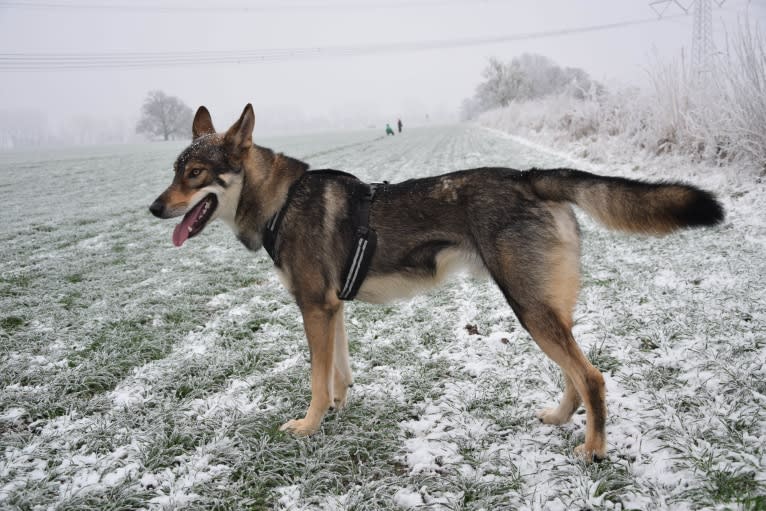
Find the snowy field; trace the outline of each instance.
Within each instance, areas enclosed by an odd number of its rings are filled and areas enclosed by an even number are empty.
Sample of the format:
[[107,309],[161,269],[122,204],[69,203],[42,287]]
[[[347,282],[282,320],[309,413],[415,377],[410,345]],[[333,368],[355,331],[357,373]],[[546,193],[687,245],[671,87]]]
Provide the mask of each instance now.
[[256,141],[310,162],[315,168],[330,167],[354,172],[364,179],[394,181],[488,164],[517,167],[575,165],[587,170],[640,177],[688,179],[719,192],[729,214],[723,226],[658,239],[610,233],[582,216],[584,285],[576,313],[575,337],[607,379],[609,460],[586,467],[571,454],[584,435],[584,413],[562,428],[540,424],[533,412],[558,401],[562,378],[519,325],[498,291],[490,283],[459,277],[443,289],[402,304],[379,307],[354,302],[346,308],[355,383],[344,412],[328,414],[318,435],[298,440],[277,431],[283,421],[302,415],[310,399],[308,351],[297,307],[280,285],[265,253],[249,254],[221,223],[177,249],[170,244],[174,222],[152,218],[146,207],[170,183],[172,163],[183,143],[0,154],[0,189],[3,217],[0,233],[0,508],[5,509],[555,509],[766,509],[766,231],[763,184],[750,177],[701,167],[664,168],[660,160],[593,166],[477,126],[407,130],[402,136],[383,138],[372,132]]

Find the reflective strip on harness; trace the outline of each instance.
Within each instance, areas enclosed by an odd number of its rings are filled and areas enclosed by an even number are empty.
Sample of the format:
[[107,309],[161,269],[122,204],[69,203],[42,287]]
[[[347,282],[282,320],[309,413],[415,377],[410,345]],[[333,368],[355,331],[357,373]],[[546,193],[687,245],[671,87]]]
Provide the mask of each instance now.
[[339,296],[341,300],[349,301],[354,299],[364,281],[377,246],[377,234],[369,225],[369,214],[371,205],[375,195],[378,184],[370,184],[367,192],[358,205],[354,213],[355,235],[352,252],[346,265],[345,274],[345,281]]
[[359,273],[359,270],[366,246],[368,245],[368,240],[360,238],[357,244],[356,250],[353,257],[351,267],[346,279],[344,287],[340,294],[341,299],[346,299],[350,290],[352,287]]
[[348,267],[345,273],[346,277],[344,286],[339,295],[339,299],[349,301],[354,299],[365,278],[374,254],[377,240],[376,233],[372,230],[360,227],[357,231],[355,249],[349,259]]

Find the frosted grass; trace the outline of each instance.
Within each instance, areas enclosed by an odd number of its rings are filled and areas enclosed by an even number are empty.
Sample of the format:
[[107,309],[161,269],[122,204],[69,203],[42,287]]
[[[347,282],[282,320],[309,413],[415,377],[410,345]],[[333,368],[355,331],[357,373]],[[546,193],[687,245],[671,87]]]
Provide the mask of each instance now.
[[[328,415],[316,437],[296,440],[277,431],[280,424],[304,412],[309,399],[309,362],[299,312],[272,272],[266,254],[248,254],[223,225],[214,225],[179,250],[169,243],[173,222],[153,219],[146,207],[170,180],[170,167],[181,144],[0,154],[0,181],[5,217],[0,236],[0,509],[408,509],[644,509],[759,508],[765,504],[766,304],[762,190],[743,182],[730,182],[698,167],[662,168],[667,159],[609,168],[576,163],[585,169],[625,175],[686,178],[720,191],[730,216],[722,227],[657,239],[610,234],[582,216],[584,287],[576,313],[575,336],[607,379],[609,460],[589,467],[572,458],[572,448],[583,440],[584,414],[562,428],[539,424],[533,411],[556,402],[562,383],[559,373],[516,322],[501,295],[491,284],[460,277],[444,288],[401,305],[373,306],[353,302],[346,310],[355,383],[346,410]],[[364,179],[395,181],[481,165],[538,166],[573,165],[569,157],[479,128],[460,126],[405,131],[403,136],[383,138],[372,132],[257,141],[309,161],[316,168],[329,167],[354,172]]]

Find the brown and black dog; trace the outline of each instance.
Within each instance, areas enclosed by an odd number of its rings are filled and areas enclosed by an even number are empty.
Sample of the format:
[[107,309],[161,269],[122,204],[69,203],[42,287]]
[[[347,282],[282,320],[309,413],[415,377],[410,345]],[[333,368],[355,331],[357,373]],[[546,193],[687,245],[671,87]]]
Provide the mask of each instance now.
[[[561,367],[566,385],[558,407],[541,410],[537,416],[547,424],[563,424],[583,402],[587,412],[585,442],[575,451],[587,460],[604,458],[606,451],[604,378],[586,358],[572,336],[572,316],[580,285],[580,234],[572,207],[573,203],[608,228],[629,232],[662,235],[684,227],[712,226],[722,221],[725,212],[712,194],[686,184],[644,182],[565,169],[519,171],[506,168],[476,168],[379,187],[369,207],[369,229],[377,233],[377,245],[356,299],[376,303],[409,297],[444,280],[451,271],[467,266],[494,279],[525,329],[547,355]],[[300,435],[314,434],[329,407],[343,407],[352,381],[340,294],[347,260],[354,249],[355,224],[352,219],[359,188],[367,185],[345,173],[308,171],[308,164],[253,144],[254,112],[248,104],[237,122],[225,133],[216,133],[207,108],[199,107],[192,125],[193,142],[176,158],[173,182],[149,208],[159,218],[183,217],[171,236],[176,247],[200,233],[214,218],[224,220],[248,249],[255,251],[263,247],[266,225],[280,214],[280,229],[272,253],[278,273],[300,308],[311,353],[311,403],[304,418],[287,421],[281,429]]]

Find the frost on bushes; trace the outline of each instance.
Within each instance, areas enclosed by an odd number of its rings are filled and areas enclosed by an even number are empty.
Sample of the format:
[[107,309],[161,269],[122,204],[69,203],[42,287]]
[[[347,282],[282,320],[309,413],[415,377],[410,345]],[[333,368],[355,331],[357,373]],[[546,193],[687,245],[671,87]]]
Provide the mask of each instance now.
[[463,102],[461,113],[463,119],[472,119],[482,112],[501,107],[506,107],[516,101],[525,101],[556,94],[564,94],[571,97],[582,99],[589,90],[601,88],[596,82],[592,81],[584,70],[577,68],[562,68],[546,57],[534,54],[523,54],[506,63],[492,57],[482,73],[483,80],[477,87],[474,96]]
[[656,152],[678,152],[691,155],[694,159],[723,163],[738,159],[747,160],[763,166],[766,161],[766,44],[760,31],[746,21],[739,25],[736,35],[727,38],[725,47],[714,55],[707,69],[691,70],[685,62],[662,63],[658,60],[650,74],[654,89],[649,101],[646,116],[648,130],[656,139]]
[[723,126],[721,135],[722,149],[730,151],[734,155],[744,155],[759,163],[766,171],[766,39],[757,27],[753,28],[749,23],[741,23],[736,37],[730,43],[728,36],[726,50],[718,59],[712,75],[714,86],[712,87],[720,101],[714,105]]
[[575,100],[565,92],[528,101],[513,102],[507,107],[486,112],[478,118],[478,122],[487,126],[535,138],[542,134],[544,139],[556,142],[569,142],[594,143],[588,155],[598,158],[606,157],[603,141],[608,138],[622,137],[636,139],[640,136],[637,101],[640,97],[635,91],[625,89],[616,93],[590,92],[581,99]]
[[[735,36],[727,38],[727,46],[713,57],[709,69],[691,70],[685,60],[664,62],[656,58],[650,71],[651,89],[647,92],[623,87],[608,91],[594,82],[589,82],[589,88],[577,87],[577,93],[566,87],[550,89],[539,88],[540,95],[515,94],[501,109],[499,104],[480,115],[477,121],[486,125],[532,137],[545,131],[547,140],[592,143],[588,150],[590,156],[605,157],[610,146],[628,148],[654,155],[669,153],[684,154],[697,161],[703,160],[720,164],[741,160],[760,165],[766,172],[766,42],[760,31],[747,23],[741,23]],[[467,106],[478,108],[490,97],[485,81]],[[537,60],[536,71],[544,67]]]

